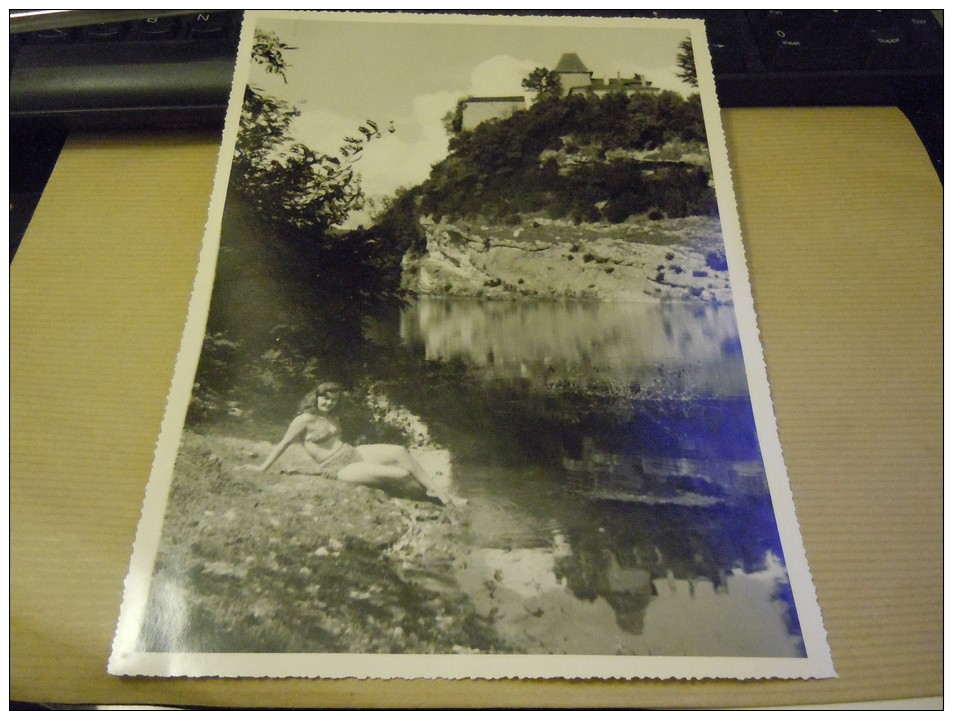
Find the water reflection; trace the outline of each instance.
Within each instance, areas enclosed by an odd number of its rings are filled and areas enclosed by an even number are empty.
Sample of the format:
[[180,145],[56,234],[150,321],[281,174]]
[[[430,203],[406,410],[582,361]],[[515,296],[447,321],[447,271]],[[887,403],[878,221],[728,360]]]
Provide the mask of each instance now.
[[[428,298],[409,305],[400,315],[400,340],[428,362],[459,364],[459,375],[475,380],[481,397],[496,404],[483,410],[473,407],[474,389],[442,390],[440,416],[462,428],[482,429],[487,452],[473,448],[453,463],[459,493],[469,499],[471,552],[458,581],[501,634],[524,650],[551,653],[802,656],[804,652],[758,445],[734,313],[730,307],[652,303],[487,302]],[[511,460],[498,456],[499,443],[522,452]]]
[[569,376],[579,385],[595,382],[638,382],[660,369],[680,369],[686,387],[721,398],[748,394],[734,313],[730,306],[675,303],[535,302],[523,301],[485,301],[423,297],[410,304],[401,314],[400,332],[404,342],[422,348],[426,359],[448,361],[458,358],[478,369],[486,378],[519,377],[530,379],[541,385]]
[[[673,656],[804,656],[804,650],[768,503],[703,506],[667,506],[597,501],[554,487],[519,487],[510,500],[484,485],[471,486],[472,478],[495,476],[468,468],[460,474],[471,500],[471,550],[457,578],[471,596],[479,614],[492,621],[499,633],[518,648],[535,653],[668,655]],[[521,472],[495,473],[512,481]]]

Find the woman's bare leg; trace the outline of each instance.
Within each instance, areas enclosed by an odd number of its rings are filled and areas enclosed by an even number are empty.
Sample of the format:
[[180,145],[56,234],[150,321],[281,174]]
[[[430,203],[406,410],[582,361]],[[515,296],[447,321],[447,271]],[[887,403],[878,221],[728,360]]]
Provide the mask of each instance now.
[[364,463],[369,463],[387,466],[399,467],[409,474],[426,489],[432,489],[439,486],[439,480],[433,475],[426,471],[418,461],[410,455],[408,451],[400,445],[378,444],[361,445],[356,448]]
[[340,481],[350,483],[374,486],[409,478],[410,474],[406,469],[396,466],[365,461],[352,463],[344,467],[338,472],[337,477]]
[[360,464],[376,464],[382,467],[396,467],[413,477],[426,491],[428,495],[436,497],[444,503],[462,504],[467,502],[457,497],[453,497],[443,490],[445,484],[433,474],[429,472],[401,445],[374,444],[355,447],[363,460]]

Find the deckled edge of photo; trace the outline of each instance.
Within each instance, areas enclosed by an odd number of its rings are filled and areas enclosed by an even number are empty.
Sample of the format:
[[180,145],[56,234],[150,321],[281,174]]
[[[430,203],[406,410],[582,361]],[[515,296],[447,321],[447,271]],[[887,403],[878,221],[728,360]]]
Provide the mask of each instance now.
[[128,573],[125,580],[119,618],[107,669],[110,674],[122,675],[138,673],[130,662],[146,610],[153,566],[161,539],[161,529],[170,490],[173,471],[201,352],[211,299],[219,248],[221,223],[245,88],[251,64],[240,59],[251,56],[252,33],[245,30],[254,27],[246,15],[242,27],[226,116],[196,273],[190,297],[186,320],[167,398],[165,410],[153,456],[153,462],[146,488]]
[[[793,497],[782,454],[756,318],[727,153],[703,21],[620,18],[329,12],[246,11],[206,226],[187,317],[143,503],[107,671],[116,676],[404,679],[761,679],[830,678],[836,675],[794,507]],[[691,35],[723,235],[752,405],[774,511],[807,656],[800,658],[603,656],[599,655],[469,655],[262,653],[222,654],[136,652],[135,646],[145,613],[173,471],[201,351],[217,263],[221,222],[245,87],[251,70],[251,50],[256,22],[260,18],[336,21],[586,25],[590,27],[683,27]]]
[[693,49],[716,191],[716,195],[732,289],[733,300],[760,449],[765,467],[771,499],[808,660],[812,660],[813,678],[832,678],[836,676],[823,618],[808,562],[780,440],[750,281],[731,169],[705,30],[698,39],[693,32]]

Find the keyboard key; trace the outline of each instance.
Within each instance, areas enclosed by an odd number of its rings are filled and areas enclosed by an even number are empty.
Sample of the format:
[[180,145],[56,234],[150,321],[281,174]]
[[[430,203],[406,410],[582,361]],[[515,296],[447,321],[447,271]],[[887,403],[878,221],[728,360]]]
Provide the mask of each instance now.
[[847,43],[834,45],[824,41],[808,28],[790,28],[778,29],[771,34],[764,35],[761,44],[762,51],[766,68],[771,71],[829,71],[852,68],[858,65],[858,58],[855,49]]
[[123,38],[128,28],[124,23],[115,22],[113,23],[102,23],[88,26],[84,28],[84,34],[86,39],[93,41],[115,41]]
[[810,21],[810,12],[802,10],[750,10],[747,14],[751,27],[756,34],[765,34],[779,30],[793,30],[806,27]]
[[849,43],[854,31],[855,24],[859,16],[859,12],[855,10],[816,10],[810,13],[809,30],[814,38],[814,42],[819,46],[842,46]]
[[72,41],[74,33],[72,29],[68,28],[51,28],[31,33],[30,34],[30,40],[39,44],[66,44]]
[[226,37],[229,26],[229,16],[223,13],[197,13],[189,24],[189,37],[199,38]]
[[865,15],[864,20],[865,25],[872,29],[891,29],[900,26],[905,22],[905,11],[891,10],[874,10],[870,11]]
[[178,35],[179,29],[178,20],[174,17],[152,17],[135,23],[133,34],[138,38],[145,40],[160,40],[173,39]]
[[708,38],[713,70],[715,74],[743,73],[747,72],[746,56],[748,48],[752,41],[749,26],[740,13],[720,14],[716,11],[709,11],[704,18],[706,22],[706,33]]
[[916,68],[939,68],[943,66],[943,52],[942,35],[937,31],[939,26],[935,17],[929,11],[914,11],[907,16],[903,25],[909,30],[912,58],[909,66]]
[[767,69],[774,71],[828,72],[859,69],[863,67],[866,54],[860,51],[854,39],[856,23],[861,14],[857,11],[833,10],[821,10],[809,11],[800,10],[796,11],[749,11],[748,16],[752,24]]
[[760,10],[756,11],[748,11],[747,15],[753,36],[761,47],[762,51],[772,51],[779,40],[789,36],[795,42],[794,36],[806,32],[810,23],[810,15],[805,11],[783,10],[771,10],[765,11]]
[[867,50],[865,67],[875,69],[902,69],[908,67],[913,56],[910,39],[903,30],[895,28],[868,29],[865,37]]

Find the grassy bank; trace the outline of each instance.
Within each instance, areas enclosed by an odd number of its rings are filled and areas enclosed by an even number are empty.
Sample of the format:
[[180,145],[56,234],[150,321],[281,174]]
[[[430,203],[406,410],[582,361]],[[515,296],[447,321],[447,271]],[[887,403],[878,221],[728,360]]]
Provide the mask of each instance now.
[[199,435],[186,431],[180,448],[141,646],[145,651],[252,652],[450,653],[472,651],[504,651],[504,645],[454,582],[454,561],[463,560],[461,537],[466,525],[453,510],[435,504],[312,476],[306,457],[290,450],[279,467],[263,475],[252,470],[267,450],[268,443],[213,435]]

